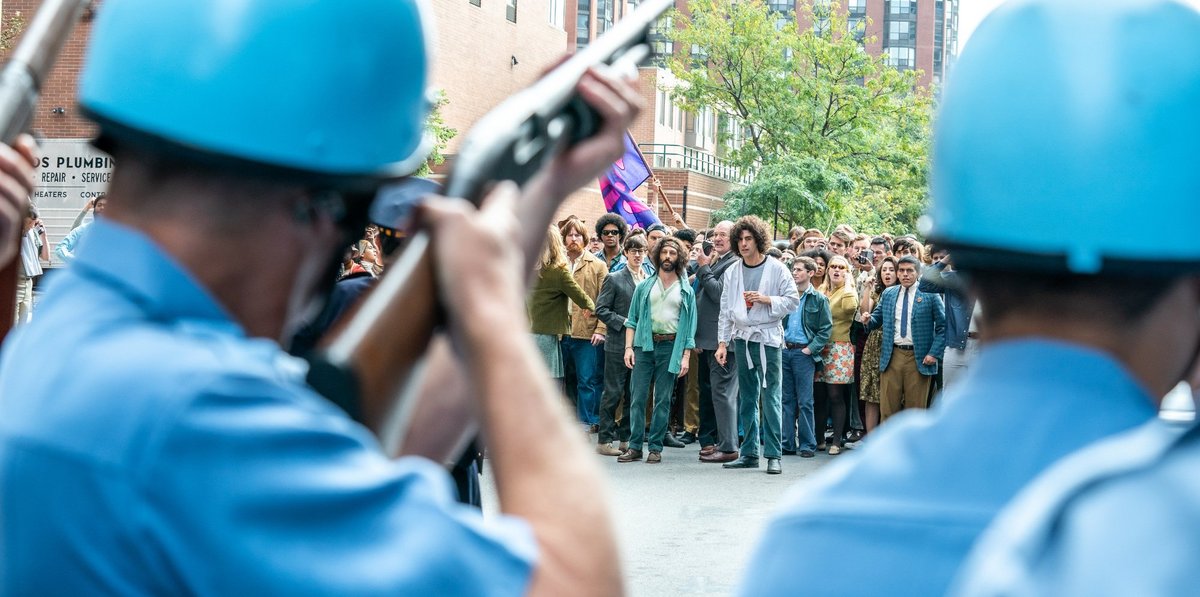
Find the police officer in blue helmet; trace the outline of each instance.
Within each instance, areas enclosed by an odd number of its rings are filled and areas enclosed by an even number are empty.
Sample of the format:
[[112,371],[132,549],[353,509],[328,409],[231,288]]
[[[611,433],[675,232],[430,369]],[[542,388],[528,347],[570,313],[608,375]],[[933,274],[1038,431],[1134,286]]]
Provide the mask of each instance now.
[[[1179,0],[1014,0],[998,8],[974,33],[947,81],[936,124],[929,238],[947,247],[983,306],[983,350],[964,379],[930,412],[907,412],[889,421],[851,458],[823,470],[815,482],[788,498],[747,567],[744,595],[766,595],[800,591],[819,595],[840,588],[859,595],[944,595],[971,547],[1000,510],[1040,474],[1071,453],[1154,419],[1159,399],[1189,372],[1200,348],[1200,244],[1194,237],[1200,214],[1200,170],[1194,164],[1200,122],[1200,17],[1193,6]],[[1115,530],[1110,541],[1093,537],[1114,555],[1106,570],[1119,570],[1116,553],[1161,553],[1149,544],[1133,547]],[[1109,523],[1146,505],[1130,501],[1125,512],[1112,511]],[[1061,591],[1051,588],[1037,594],[1100,594],[1106,591]],[[1122,594],[1161,594],[1130,589]]]
[[[8,338],[0,355],[0,492],[0,594],[408,594],[417,595],[620,594],[622,585],[599,469],[560,406],[524,326],[522,259],[513,245],[515,187],[501,184],[477,209],[459,200],[436,200],[422,206],[421,222],[429,229],[449,327],[462,342],[496,473],[500,513],[484,521],[477,510],[455,503],[450,479],[439,463],[412,457],[392,459],[370,433],[304,384],[305,363],[284,353],[279,344],[310,309],[347,242],[362,235],[369,201],[381,185],[411,174],[427,153],[429,9],[422,0],[106,0],[97,11],[79,91],[81,107],[100,127],[99,145],[116,157],[107,219],[96,224],[74,263],[46,288],[38,320]],[[561,197],[594,177],[623,151],[623,135],[641,102],[629,80],[589,72],[576,90],[604,118],[601,132],[550,163],[546,175],[520,192]]]

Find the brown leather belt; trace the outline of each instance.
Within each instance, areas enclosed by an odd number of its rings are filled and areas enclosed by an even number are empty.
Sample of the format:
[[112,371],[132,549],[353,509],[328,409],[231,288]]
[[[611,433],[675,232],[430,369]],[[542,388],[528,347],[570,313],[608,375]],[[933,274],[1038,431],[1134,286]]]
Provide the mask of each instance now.
[[786,342],[786,349],[803,349],[808,347],[808,344],[804,343],[796,343]]
[[967,338],[970,339],[978,339],[979,337],[979,333],[977,332],[968,332],[967,334]]
[[894,348],[900,350],[911,351],[915,350],[914,349],[913,345],[906,345],[894,344]]
[[676,337],[676,334],[653,334],[652,336],[653,342],[657,343],[659,342],[674,341]]

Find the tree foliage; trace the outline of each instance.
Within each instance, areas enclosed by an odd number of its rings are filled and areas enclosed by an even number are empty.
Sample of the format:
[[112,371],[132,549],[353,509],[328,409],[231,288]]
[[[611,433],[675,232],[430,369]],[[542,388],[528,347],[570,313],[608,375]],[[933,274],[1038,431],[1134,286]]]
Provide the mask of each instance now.
[[20,12],[18,11],[8,17],[0,28],[0,54],[7,54],[14,46],[16,41],[25,28],[25,21]]
[[458,133],[457,129],[451,127],[446,124],[440,111],[449,101],[444,91],[438,89],[433,106],[427,119],[426,125],[434,140],[434,146],[431,151],[428,159],[414,175],[419,176],[428,176],[433,168],[445,162],[444,152],[448,144]]
[[690,15],[678,15],[685,25],[673,33],[675,43],[690,51],[671,60],[670,68],[681,84],[671,91],[685,109],[696,111],[707,106],[728,114],[743,124],[744,142],[727,156],[741,168],[757,167],[761,173],[749,187],[730,195],[728,211],[741,208],[771,220],[777,193],[781,220],[824,228],[828,221],[848,222],[859,230],[912,232],[927,196],[927,169],[931,102],[928,91],[917,88],[920,72],[894,70],[882,57],[868,55],[860,41],[865,22],[854,32],[843,8],[813,8],[812,0],[803,3],[802,16],[823,26],[797,25],[795,15],[773,11],[761,0],[695,0],[689,3]]

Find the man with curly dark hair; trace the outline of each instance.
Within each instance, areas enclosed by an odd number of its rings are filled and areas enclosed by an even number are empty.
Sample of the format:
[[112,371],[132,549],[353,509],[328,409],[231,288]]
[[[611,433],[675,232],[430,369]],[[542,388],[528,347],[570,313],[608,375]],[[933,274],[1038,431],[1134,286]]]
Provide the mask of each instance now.
[[782,438],[782,351],[784,344],[783,318],[799,305],[799,295],[789,270],[781,261],[766,257],[768,242],[765,221],[755,216],[744,216],[734,223],[731,234],[742,260],[727,269],[724,276],[718,331],[719,344],[714,357],[722,365],[726,363],[728,347],[732,341],[736,355],[739,396],[738,416],[744,433],[739,459],[724,464],[724,468],[759,468],[759,443],[760,399],[762,403],[763,439],[762,450],[768,461],[767,473],[781,474]]
[[617,271],[624,265],[625,261],[622,251],[622,246],[630,228],[623,218],[616,214],[606,213],[598,218],[595,224],[595,232],[603,247],[595,256],[605,262],[610,273]]

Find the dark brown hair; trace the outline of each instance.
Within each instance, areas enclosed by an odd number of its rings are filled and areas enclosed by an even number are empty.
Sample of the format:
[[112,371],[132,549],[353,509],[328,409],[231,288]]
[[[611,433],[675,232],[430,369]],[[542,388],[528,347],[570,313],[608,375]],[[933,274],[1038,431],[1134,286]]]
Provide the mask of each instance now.
[[766,228],[766,223],[759,217],[752,215],[747,215],[740,218],[735,222],[730,232],[731,241],[736,244],[740,242],[740,238],[743,231],[750,232],[755,242],[758,252],[765,255],[768,249],[769,242],[767,237]]

